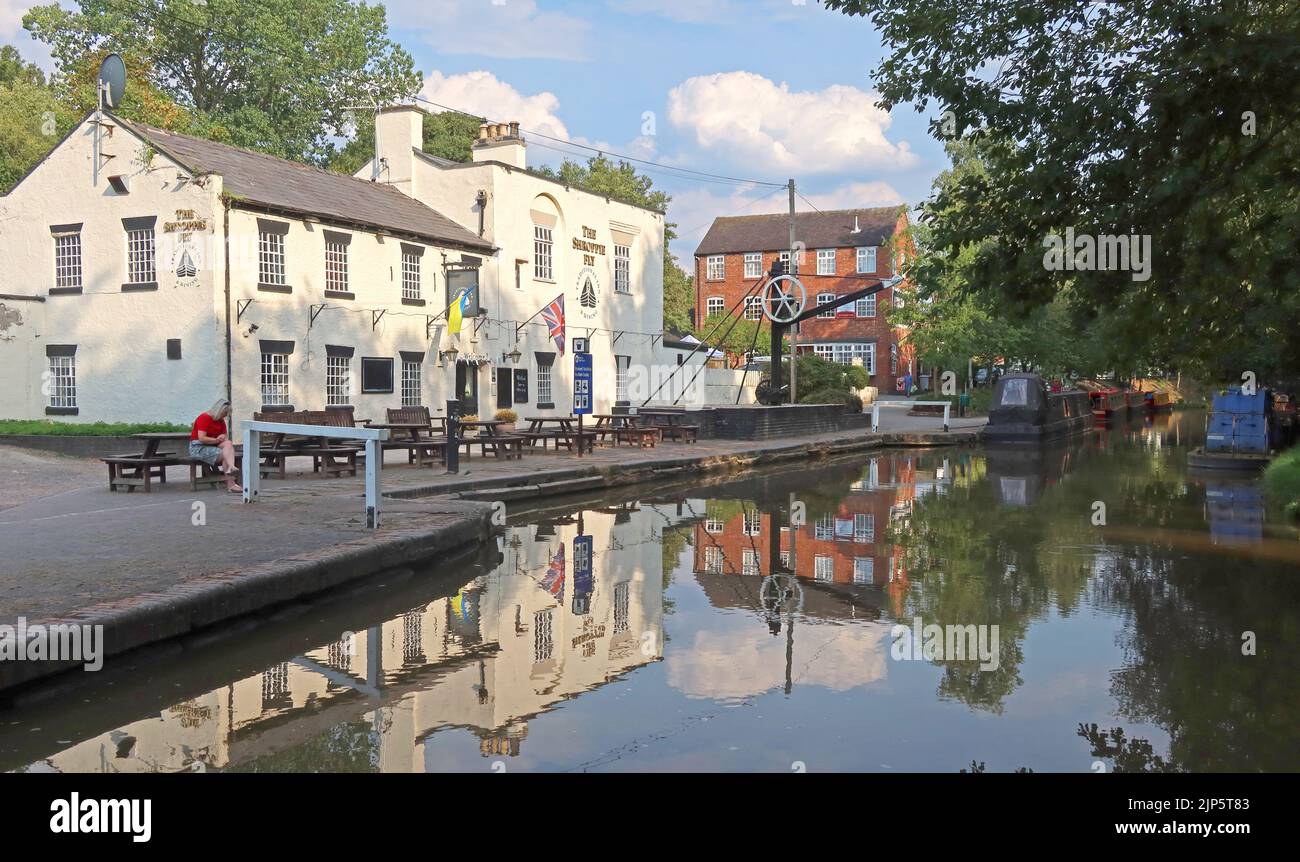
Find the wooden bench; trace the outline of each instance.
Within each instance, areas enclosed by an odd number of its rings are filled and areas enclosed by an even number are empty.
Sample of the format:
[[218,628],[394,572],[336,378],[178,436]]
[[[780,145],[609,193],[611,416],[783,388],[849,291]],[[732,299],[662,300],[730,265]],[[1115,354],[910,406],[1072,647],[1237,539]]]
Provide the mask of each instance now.
[[[212,466],[201,460],[187,456],[180,456],[175,460],[179,463],[188,466],[190,491],[198,491],[201,487],[208,488],[214,487],[224,484],[227,477],[221,471],[220,466]],[[242,453],[237,452],[235,459],[235,469],[238,471],[242,469]],[[236,475],[236,481],[240,481],[240,476]]]
[[[295,456],[312,457],[313,473],[321,473],[328,477],[357,476],[357,455],[362,449],[343,440],[338,444],[325,444],[321,441],[304,435],[282,435],[264,431],[259,472],[263,478],[286,478],[288,459]],[[311,411],[257,412],[253,417],[255,421],[334,427],[354,427],[350,411]]]
[[169,465],[179,463],[174,456],[167,455],[145,458],[141,452],[101,458],[102,462],[108,465],[110,491],[125,490],[132,493],[136,488],[142,488],[145,493],[150,493],[153,480],[157,480],[161,484],[166,482],[165,468]]
[[588,452],[592,450],[597,440],[597,431],[584,429],[580,434],[575,428],[571,431],[559,430],[553,432],[557,450],[562,446],[573,452],[574,444],[581,436],[583,449]]
[[608,430],[613,437],[616,446],[622,440],[626,440],[631,445],[636,445],[642,448],[655,448],[661,437],[661,429],[657,427],[620,426]]
[[655,426],[661,433],[663,439],[678,439],[688,443],[693,443],[697,441],[698,437],[699,426],[695,425],[676,425],[664,424],[666,425]]
[[[557,440],[557,431],[517,431],[514,436],[517,436],[527,443],[530,449],[535,447],[536,443],[540,442],[544,451],[547,449],[547,442],[553,440]],[[558,440],[556,449],[558,449]]]

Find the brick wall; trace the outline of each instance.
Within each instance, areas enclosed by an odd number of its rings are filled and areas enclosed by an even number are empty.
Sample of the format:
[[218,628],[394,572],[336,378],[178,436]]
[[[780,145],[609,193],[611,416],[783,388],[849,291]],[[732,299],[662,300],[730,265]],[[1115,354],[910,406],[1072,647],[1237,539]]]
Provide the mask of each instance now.
[[[853,313],[853,317],[815,318],[802,322],[799,337],[800,352],[810,351],[815,342],[859,342],[876,344],[875,368],[871,384],[886,392],[895,392],[895,377],[905,373],[911,354],[910,347],[904,343],[899,346],[899,369],[896,375],[890,373],[890,347],[900,342],[901,331],[887,323],[886,317],[893,300],[891,290],[883,290],[875,295],[875,308],[873,317],[857,317],[854,304],[837,310],[841,314]],[[857,274],[856,247],[835,249],[835,276],[817,276],[817,249],[808,249],[797,273],[807,292],[807,309],[817,304],[818,295],[824,293],[843,295],[862,289],[893,275],[889,247],[879,246],[876,253],[876,269],[873,273]],[[763,252],[760,277],[748,278],[744,276],[744,253],[726,253],[724,279],[712,280],[707,279],[707,256],[697,256],[695,262],[695,310],[697,327],[704,325],[710,296],[723,299],[723,313],[732,313],[732,308],[739,303],[734,313],[744,315],[742,298],[752,291],[779,258],[779,252]]]

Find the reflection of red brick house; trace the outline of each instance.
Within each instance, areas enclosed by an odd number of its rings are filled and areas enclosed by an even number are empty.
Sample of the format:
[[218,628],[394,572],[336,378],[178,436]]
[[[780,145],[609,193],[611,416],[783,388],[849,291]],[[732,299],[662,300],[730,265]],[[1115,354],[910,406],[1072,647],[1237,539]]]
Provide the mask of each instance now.
[[[864,288],[897,275],[893,252],[905,246],[908,221],[905,206],[796,214],[796,240],[803,251],[803,261],[797,261],[797,274],[807,290],[808,307]],[[717,218],[695,252],[695,325],[701,327],[709,316],[733,313],[758,321],[762,313],[755,296],[740,302],[771,269],[775,260],[789,258],[788,215],[758,215]],[[858,358],[872,376],[872,384],[884,390],[895,390],[895,381],[909,371],[916,374],[913,352],[905,340],[905,329],[888,324],[886,314],[900,299],[892,288],[801,323],[798,350],[847,364]],[[900,292],[907,289],[905,281],[896,287]]]
[[[778,524],[778,564],[782,570],[792,570],[801,578],[829,584],[888,587],[892,595],[896,588],[905,590],[907,576],[901,551],[886,540],[890,521],[909,511],[914,473],[911,458],[875,458],[869,463],[862,478],[853,485],[834,510],[809,516],[811,522],[793,531]],[[748,501],[743,512],[718,521],[707,518],[694,526],[694,573],[761,576],[772,574],[771,545],[771,518]]]

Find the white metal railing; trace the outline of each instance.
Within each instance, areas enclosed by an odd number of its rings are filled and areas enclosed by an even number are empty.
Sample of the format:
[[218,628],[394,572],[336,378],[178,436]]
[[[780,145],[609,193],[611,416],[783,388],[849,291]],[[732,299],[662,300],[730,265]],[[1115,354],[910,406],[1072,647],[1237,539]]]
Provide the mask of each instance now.
[[[906,404],[910,408],[916,406],[943,406],[943,428],[945,432],[949,431],[951,403],[947,401],[899,401],[888,403]],[[881,404],[881,400],[876,400],[872,406],[872,431],[876,433],[879,429],[879,412]]]
[[260,459],[261,432],[365,441],[365,492],[367,527],[378,528],[380,519],[380,492],[383,452],[380,443],[389,439],[389,429],[356,428],[257,421],[240,422],[243,433],[242,473],[243,481],[243,502],[255,503],[259,495],[261,482]]

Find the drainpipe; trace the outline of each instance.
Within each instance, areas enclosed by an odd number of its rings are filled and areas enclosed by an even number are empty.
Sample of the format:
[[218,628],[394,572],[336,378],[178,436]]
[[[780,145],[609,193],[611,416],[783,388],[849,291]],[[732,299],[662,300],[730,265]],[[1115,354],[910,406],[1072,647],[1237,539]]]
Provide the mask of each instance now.
[[226,399],[233,404],[232,383],[232,337],[231,304],[230,248],[229,217],[230,205],[228,200],[223,200],[223,222],[224,256],[225,261],[224,272],[224,287],[226,346]]
[[485,189],[479,189],[475,200],[479,206],[479,226],[478,233],[479,237],[483,237],[485,232],[485,211],[488,198]]

